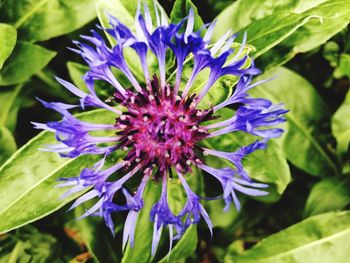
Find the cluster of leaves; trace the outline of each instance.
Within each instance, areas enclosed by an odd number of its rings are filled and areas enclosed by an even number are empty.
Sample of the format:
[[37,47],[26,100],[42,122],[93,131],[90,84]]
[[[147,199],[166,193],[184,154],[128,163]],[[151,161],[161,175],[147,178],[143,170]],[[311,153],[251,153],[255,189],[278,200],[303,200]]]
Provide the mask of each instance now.
[[[253,90],[251,95],[267,98],[276,103],[283,102],[290,111],[287,115],[286,132],[282,138],[270,144],[267,150],[254,152],[244,164],[252,178],[271,185],[269,196],[253,199],[244,199],[242,211],[238,212],[233,208],[224,214],[222,201],[213,201],[205,204],[215,226],[213,240],[204,226],[191,227],[173,249],[171,261],[194,262],[347,262],[350,234],[350,186],[349,144],[350,140],[350,54],[350,7],[347,0],[276,1],[272,0],[204,1],[176,0],[173,5],[166,1],[160,1],[175,22],[182,18],[192,6],[196,15],[195,25],[198,29],[204,24],[199,14],[211,21],[218,12],[214,41],[231,28],[235,32],[248,32],[249,51],[253,50],[256,63],[265,73],[259,78],[264,79],[278,75],[276,79]],[[79,261],[114,262],[166,262],[166,239],[155,258],[151,260],[150,249],[152,227],[149,218],[151,201],[159,198],[157,186],[149,185],[145,194],[145,206],[136,227],[135,247],[121,251],[121,232],[125,215],[116,215],[116,238],[112,238],[99,218],[89,218],[78,221],[73,220],[84,212],[84,207],[76,208],[72,213],[65,213],[66,206],[75,196],[63,200],[59,199],[65,189],[54,188],[57,178],[77,175],[83,167],[91,166],[96,160],[85,156],[74,159],[61,159],[56,154],[38,151],[41,146],[56,140],[47,131],[35,136],[29,122],[51,120],[57,116],[42,111],[34,96],[69,101],[73,100],[53,79],[53,75],[69,78],[79,87],[85,89],[81,77],[87,69],[76,57],[66,51],[65,47],[81,33],[86,33],[97,21],[107,27],[105,12],[111,13],[132,28],[138,0],[22,0],[0,1],[0,166],[0,262],[75,262]],[[190,182],[200,195],[217,195],[219,185],[197,171]],[[237,133],[206,141],[217,148],[228,151],[251,139]],[[209,101],[216,103],[228,96],[232,89],[232,80],[224,79],[211,90]],[[185,197],[175,180],[169,185],[173,211],[182,206]],[[95,110],[79,115],[83,119],[99,122],[112,121],[115,117]],[[110,87],[100,85],[97,89],[101,96],[108,96]],[[194,84],[200,89],[205,77]],[[140,75],[140,69],[133,68],[135,75]],[[153,6],[153,0],[147,0],[148,5]],[[222,117],[230,112],[222,112]],[[132,61],[131,53],[127,58]]]

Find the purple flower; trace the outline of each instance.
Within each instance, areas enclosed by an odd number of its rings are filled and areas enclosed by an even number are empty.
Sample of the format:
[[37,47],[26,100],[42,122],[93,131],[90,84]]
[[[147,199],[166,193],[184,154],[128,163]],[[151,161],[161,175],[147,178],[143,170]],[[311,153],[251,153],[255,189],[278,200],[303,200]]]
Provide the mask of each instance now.
[[[139,6],[135,20],[136,34],[115,18],[110,15],[110,29],[103,29],[117,41],[111,48],[97,31],[92,31],[92,36],[81,37],[88,43],[76,42],[77,48],[72,50],[81,55],[90,68],[84,77],[88,92],[84,92],[65,80],[57,78],[58,82],[79,98],[81,107],[84,111],[88,107],[102,108],[116,114],[109,124],[95,124],[82,121],[73,116],[69,111],[80,106],[40,100],[44,106],[56,111],[62,115],[62,120],[45,124],[33,123],[35,128],[42,129],[55,133],[58,144],[47,146],[45,150],[57,152],[63,157],[74,158],[81,155],[90,154],[101,155],[102,159],[92,167],[84,168],[78,177],[61,179],[60,187],[71,187],[63,197],[85,191],[72,205],[71,209],[89,200],[98,200],[82,217],[96,215],[103,217],[110,230],[114,234],[113,213],[123,211],[127,212],[123,236],[123,249],[128,242],[133,247],[136,222],[145,202],[143,194],[146,184],[160,181],[162,185],[160,200],[153,205],[150,214],[150,219],[154,224],[152,255],[155,254],[162,232],[166,227],[169,232],[171,249],[172,241],[181,237],[187,228],[203,219],[212,233],[212,224],[208,214],[201,202],[202,198],[192,191],[186,180],[186,174],[191,173],[194,166],[218,180],[222,186],[226,211],[232,202],[240,209],[237,192],[253,196],[266,195],[266,184],[254,182],[245,170],[242,163],[243,158],[256,150],[265,148],[268,139],[279,137],[283,131],[275,126],[285,121],[283,115],[287,112],[282,105],[273,105],[269,100],[250,97],[248,91],[262,82],[251,84],[252,77],[260,72],[252,61],[247,68],[247,63],[252,60],[242,53],[246,38],[244,34],[242,46],[235,52],[231,47],[236,35],[226,34],[214,44],[210,42],[215,23],[205,26],[198,32],[194,32],[194,13],[191,9],[188,16],[177,24],[169,24],[162,10],[155,10],[157,24],[153,25],[148,8],[144,7],[144,16]],[[239,148],[233,152],[225,152],[201,147],[201,141],[211,137],[221,136],[236,131],[244,132],[258,137],[254,143]],[[218,79],[227,75],[234,75],[240,80],[230,98],[218,105],[205,109],[197,107]],[[188,198],[179,214],[174,214],[168,203],[167,185],[173,169],[176,173],[175,179],[179,179]],[[137,80],[123,55],[126,48],[132,48],[138,56],[144,75],[144,80]],[[113,98],[105,102],[100,99],[93,88],[96,80],[106,81],[116,89]],[[207,124],[207,120],[216,120],[215,114],[222,108],[234,104],[239,106],[228,120]],[[177,62],[175,82],[167,81],[166,55],[172,51]],[[205,155],[210,155],[228,160],[233,167],[220,169],[206,165]],[[205,69],[209,69],[208,80],[198,94],[191,93],[191,89],[198,75]],[[157,57],[159,72],[151,77],[147,65],[148,53],[152,53]],[[116,150],[125,152],[123,159],[106,168],[105,160]],[[186,83],[181,82],[186,59],[190,56],[193,60],[192,72]],[[131,84],[131,88],[122,86],[113,73],[114,68],[121,71]],[[130,178],[139,178],[140,183],[135,193],[125,185]],[[111,131],[112,136],[96,136],[95,131]],[[115,204],[116,194],[125,200],[124,204]]]

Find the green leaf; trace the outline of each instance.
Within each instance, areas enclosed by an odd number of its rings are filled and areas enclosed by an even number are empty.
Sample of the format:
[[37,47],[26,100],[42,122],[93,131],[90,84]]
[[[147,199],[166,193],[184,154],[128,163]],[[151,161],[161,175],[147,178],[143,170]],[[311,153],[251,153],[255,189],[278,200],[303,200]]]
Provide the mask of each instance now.
[[[274,6],[271,1],[265,5],[265,8],[270,5],[269,10],[265,10],[259,5],[256,4],[259,2],[247,1],[239,1],[233,4],[218,16],[218,25],[215,30],[212,39],[217,40],[230,29],[236,31],[247,31],[248,37],[248,43],[254,46],[256,49],[255,57],[259,56],[280,43],[281,42],[311,20],[315,19],[319,22],[321,18],[311,14],[301,13],[276,12],[276,13],[271,12],[271,5]],[[277,9],[292,5],[289,3],[279,6],[278,4],[275,8]],[[259,19],[257,19],[252,23],[251,19],[257,12]],[[234,24],[229,17],[235,17],[237,26]],[[242,11],[243,7],[246,10]]]
[[10,131],[14,131],[16,125],[17,117],[17,113],[20,107],[19,102],[18,96],[23,86],[19,85],[14,88],[11,87],[2,89],[0,92],[0,105],[2,105],[0,115],[0,126],[6,126]]
[[251,95],[268,99],[275,103],[284,103],[286,109],[291,110],[286,115],[287,121],[285,127],[285,132],[280,141],[283,149],[289,160],[297,167],[315,176],[325,176],[331,174],[338,174],[338,168],[333,155],[329,153],[326,147],[326,141],[322,134],[329,131],[324,131],[324,123],[329,122],[329,113],[326,105],[314,89],[310,83],[296,73],[285,68],[281,68],[268,72],[260,77],[260,79],[267,79],[273,76],[277,76],[277,78],[251,90]]
[[176,244],[172,250],[170,255],[165,257],[159,261],[157,262],[162,263],[163,263],[175,261],[185,258],[191,255],[195,252],[197,246],[198,238],[197,229],[195,225],[191,225],[186,231],[182,237]]
[[194,31],[198,31],[202,28],[204,24],[201,18],[198,13],[197,7],[193,4],[191,0],[176,0],[170,15],[170,19],[172,23],[179,23],[185,17],[189,14],[189,10],[192,8],[194,12],[194,19],[195,17],[194,24]]
[[15,28],[10,25],[0,23],[0,38],[3,42],[1,43],[0,50],[0,69],[1,71],[3,65],[6,60],[10,55],[14,49],[17,37],[17,32]]
[[298,263],[303,262],[313,263],[344,262],[348,262],[348,251],[347,249],[350,245],[350,211],[344,212],[332,212],[312,217],[279,232],[264,239],[255,246],[234,258],[235,262],[240,263],[259,263],[282,262]]
[[335,177],[331,177],[323,180],[314,185],[308,198],[304,212],[304,218],[319,214],[327,212],[339,210],[344,209],[350,202],[350,177],[339,178]]
[[1,127],[0,125],[0,165],[4,163],[16,150],[17,148],[15,140],[12,135],[10,131],[5,127]]
[[[137,263],[149,262],[151,258],[151,249],[153,233],[153,224],[150,220],[150,212],[153,204],[157,202],[160,196],[161,183],[157,185],[150,181],[146,187],[143,197],[144,201],[144,206],[140,212],[136,225],[134,246],[132,249],[128,243],[123,257],[121,262],[139,262]],[[162,231],[166,231],[165,229]]]
[[[65,198],[61,200],[60,197],[68,188],[54,188],[57,183],[57,179],[67,177],[77,176],[83,168],[92,166],[100,157],[98,156],[82,156],[75,159],[66,158],[62,158],[56,153],[40,151],[39,149],[48,144],[52,144],[56,142],[54,135],[48,132],[42,132],[31,140],[14,154],[0,169],[0,196],[1,200],[0,207],[0,233],[6,232],[39,219],[57,210],[75,198],[77,195]],[[113,123],[115,115],[107,110],[95,110],[78,115],[82,120],[89,121],[96,123],[102,122],[109,123]]]
[[217,39],[230,28],[236,31],[247,31],[248,35],[248,43],[252,44],[257,50],[255,57],[261,56],[258,60],[260,64],[269,68],[283,64],[292,58],[298,53],[306,52],[324,43],[334,35],[342,30],[350,22],[350,8],[346,0],[331,0],[295,1],[291,0],[273,1],[265,1],[241,0],[234,3],[221,13],[218,17],[218,26],[214,33],[214,39]]
[[344,101],[332,117],[332,132],[335,137],[337,141],[337,153],[340,155],[345,154],[350,144],[350,122],[349,118],[350,114],[350,92],[349,90]]
[[[261,57],[259,63],[267,68],[272,68],[272,67],[284,64],[298,54],[307,52],[327,42],[327,40],[345,28],[350,23],[350,6],[347,0],[328,0],[313,8],[301,10],[303,13],[318,17],[320,18],[320,21],[311,21],[301,27],[296,32],[285,39],[275,48],[272,49]],[[301,11],[299,7],[295,12]]]
[[[294,14],[284,13],[277,16],[270,16],[257,21],[246,28],[247,34],[249,36],[251,36],[248,41],[248,43],[254,46],[257,50],[254,55],[255,59],[273,48],[292,35],[303,26],[307,24],[312,22],[321,24],[322,18],[315,15],[299,14]],[[269,28],[265,31],[260,28]],[[278,51],[281,53],[283,51]]]
[[95,0],[17,0],[15,1],[5,1],[2,11],[3,9],[2,19],[11,23],[14,27],[18,29],[21,38],[30,41],[42,41],[71,32],[81,27],[96,17],[96,13],[94,9],[95,5]]
[[[243,164],[247,172],[251,178],[260,182],[267,183],[271,186],[267,190],[270,195],[259,197],[255,197],[259,200],[267,202],[274,202],[278,200],[291,180],[290,170],[285,157],[279,145],[273,140],[270,140],[267,148],[263,150],[258,150],[252,153],[246,158],[244,159]],[[241,146],[250,144],[256,140],[256,138],[246,133],[240,132],[237,132],[211,138],[205,141],[205,147],[221,150],[221,151],[232,152]],[[212,167],[221,166],[231,166],[232,164],[225,160],[208,156],[207,161]],[[227,119],[232,116],[233,111],[229,109],[224,109],[218,112],[218,114],[223,119]]]
[[[291,10],[297,6],[300,1],[286,0],[275,1],[275,0],[258,1],[250,0],[238,0],[233,3],[220,13],[217,18],[217,26],[214,31],[213,38],[217,40],[230,29],[234,30],[236,32],[240,31],[244,28],[253,23],[257,20],[273,15],[282,11],[287,11]],[[270,27],[266,29],[271,29]]]
[[5,63],[4,67],[0,73],[0,86],[4,86],[13,85],[25,82],[27,80],[33,75],[40,71],[44,67],[48,64],[51,59],[55,56],[56,52],[51,51],[44,48],[43,47],[26,42],[21,42],[16,45],[16,47],[9,60]]
[[350,79],[350,54],[341,54],[340,56],[339,65],[338,65],[333,73],[333,76],[337,79],[341,79],[339,78],[348,77],[346,78]]
[[263,150],[258,150],[252,153],[247,159],[244,163],[246,169],[251,178],[260,182],[267,183],[272,186],[269,190],[270,194],[266,196],[259,197],[258,199],[263,201],[272,202],[276,201],[284,192],[286,188],[291,181],[291,176],[289,166],[287,162],[286,158],[282,150],[279,146],[274,140],[269,141],[267,149]]

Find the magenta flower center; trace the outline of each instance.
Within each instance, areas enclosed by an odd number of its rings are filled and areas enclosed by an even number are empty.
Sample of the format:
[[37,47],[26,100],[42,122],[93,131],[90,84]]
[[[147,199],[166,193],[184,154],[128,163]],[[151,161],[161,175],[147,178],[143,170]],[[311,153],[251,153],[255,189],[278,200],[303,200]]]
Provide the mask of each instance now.
[[164,89],[160,89],[157,77],[145,88],[141,92],[135,93],[128,91],[124,96],[119,93],[115,94],[116,100],[124,105],[128,110],[116,119],[116,127],[119,131],[116,133],[121,137],[119,145],[121,149],[128,151],[127,160],[130,163],[140,163],[145,167],[155,166],[159,167],[159,172],[168,171],[172,165],[181,171],[186,172],[190,170],[190,165],[201,162],[198,156],[196,143],[208,135],[208,131],[204,128],[200,126],[200,123],[211,118],[212,110],[200,110],[195,107],[195,96],[188,97],[184,99],[174,93],[174,89],[168,85]]

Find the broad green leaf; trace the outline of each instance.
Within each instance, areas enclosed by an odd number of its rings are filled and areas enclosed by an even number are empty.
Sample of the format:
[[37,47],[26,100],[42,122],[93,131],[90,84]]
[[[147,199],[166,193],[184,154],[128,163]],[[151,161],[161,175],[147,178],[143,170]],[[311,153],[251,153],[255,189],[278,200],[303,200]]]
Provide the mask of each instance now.
[[337,141],[337,151],[339,155],[340,155],[344,154],[347,150],[350,144],[350,118],[349,120],[350,112],[350,92],[349,90],[344,101],[332,117],[332,131]]
[[[267,149],[263,150],[258,150],[249,155],[244,163],[247,171],[250,176],[255,180],[269,184],[276,188],[275,190],[273,187],[269,195],[265,197],[260,197],[261,200],[271,201],[275,201],[280,195],[282,195],[288,185],[291,181],[291,176],[288,163],[287,165],[286,158],[282,150],[276,142],[272,140],[268,144]],[[274,197],[274,192],[277,191],[277,197]]]
[[[269,140],[268,147],[264,150],[258,150],[252,153],[243,160],[243,164],[247,172],[251,178],[260,182],[267,183],[271,186],[267,189],[269,195],[257,198],[260,200],[268,202],[273,202],[277,201],[284,191],[291,180],[290,170],[282,150],[274,140]],[[250,144],[256,140],[256,138],[246,133],[240,132],[233,133],[230,133],[208,139],[204,142],[205,147],[228,152],[236,151],[238,147]],[[233,165],[232,164],[221,159],[215,157],[207,156],[207,162],[214,167],[222,166],[221,168]],[[225,109],[218,112],[222,119],[227,119],[233,115],[233,111],[229,109]]]
[[[135,18],[138,4],[138,0],[97,0],[97,15],[102,26],[106,27],[106,28],[110,27],[108,22],[108,18],[105,14],[110,14],[114,16],[118,19],[135,33]],[[144,75],[139,59],[137,55],[133,50],[126,48],[124,51],[125,58],[129,67],[134,74],[137,79],[144,82]],[[154,8],[154,3],[161,8],[157,1],[147,0],[142,2],[148,6],[154,26],[156,25],[156,16]],[[150,55],[147,60],[148,66],[150,70],[150,74],[152,77],[153,72],[157,67],[157,61],[154,55]],[[115,42],[108,34],[107,37],[113,46]]]
[[[257,21],[249,26],[245,29],[249,38],[248,43],[254,46],[257,51],[254,55],[255,59],[275,47],[278,48],[280,43],[287,39],[300,29],[300,28],[309,23],[316,23],[321,24],[322,18],[318,16],[310,14],[304,14],[282,13],[277,16],[270,16]],[[261,28],[268,28],[265,30],[261,30]]]
[[[217,26],[214,31],[213,37],[217,40],[231,28],[234,32],[242,31],[241,30],[257,20],[262,19],[268,16],[284,11],[288,11],[294,9],[298,4],[299,0],[277,0],[279,1],[271,0],[260,1],[252,0],[239,0],[234,2],[219,14],[217,18]],[[272,28],[266,28],[267,30]],[[265,30],[261,30],[265,32]]]
[[1,41],[0,50],[0,69],[1,71],[3,65],[6,60],[10,55],[14,49],[17,37],[17,32],[15,28],[10,25],[0,23],[0,37]]
[[[113,237],[111,233],[104,223],[102,218],[90,216],[83,219],[74,220],[68,223],[65,227],[75,230],[79,240],[83,241],[86,246],[96,262],[120,262],[121,256],[116,252],[118,251],[116,241]],[[75,218],[78,218],[85,213],[86,209],[90,208],[94,203],[90,202],[87,202],[75,208],[74,211]]]
[[[52,144],[56,142],[54,135],[48,132],[42,132],[31,140],[14,154],[4,165],[0,167],[0,199],[2,200],[0,204],[0,233],[4,233],[41,218],[59,209],[77,196],[72,196],[61,200],[60,197],[68,188],[54,188],[57,183],[57,179],[67,177],[77,176],[84,167],[90,167],[101,157],[97,156],[82,156],[75,159],[66,158],[62,158],[56,153],[51,153],[38,150],[48,144]],[[114,114],[103,110],[95,110],[78,115],[83,120],[95,123],[113,123],[115,118]]]
[[187,257],[191,255],[195,252],[197,246],[198,238],[197,229],[195,225],[191,225],[187,230],[182,237],[176,244],[169,255],[157,262],[162,263],[163,263],[176,261]]
[[24,82],[30,78],[30,77],[38,72],[49,63],[50,60],[54,57],[56,53],[52,51],[46,49],[40,46],[36,45],[26,42],[21,42],[16,45],[15,49],[9,59],[5,64],[0,74],[0,86],[5,86],[17,84]]
[[[311,20],[315,20],[319,22],[321,18],[312,14],[279,12],[273,13],[271,6],[283,10],[286,6],[293,5],[290,1],[284,1],[273,4],[271,0],[263,6],[257,5],[258,1],[245,0],[235,2],[218,16],[218,25],[215,30],[212,39],[217,40],[229,30],[240,31],[247,31],[248,37],[248,43],[254,46],[256,49],[255,58],[277,45],[300,28]],[[251,21],[255,14],[261,19],[256,19],[252,24]]]
[[260,64],[269,68],[275,66],[283,64],[295,56],[297,53],[306,52],[324,43],[335,34],[339,32],[349,23],[350,9],[347,0],[333,0],[293,1],[289,0],[273,1],[265,1],[241,0],[234,3],[221,13],[218,17],[218,26],[214,34],[214,39],[216,39],[230,28],[237,32],[246,30],[248,34],[248,42],[256,47],[256,51],[255,57],[262,56],[258,59]]
[[176,0],[170,15],[170,19],[172,23],[179,23],[185,17],[189,14],[189,10],[192,8],[194,12],[195,21],[194,22],[194,31],[196,31],[200,30],[203,26],[203,22],[201,18],[198,13],[197,7],[193,4],[191,0]]
[[19,85],[14,88],[11,87],[2,89],[0,92],[0,103],[1,107],[0,118],[0,126],[6,126],[10,131],[14,131],[16,123],[17,117],[17,113],[19,109],[18,96],[23,86]]
[[47,40],[73,31],[81,27],[96,17],[96,13],[94,9],[95,1],[93,0],[17,0],[15,1],[6,1],[2,7],[4,11],[1,18],[11,24],[18,29],[21,38],[33,42]]
[[[134,246],[132,249],[128,243],[121,262],[129,263],[127,262],[137,262],[141,263],[145,262],[149,262],[151,258],[151,249],[153,233],[153,224],[150,220],[150,212],[152,207],[158,200],[160,196],[161,184],[155,184],[151,181],[146,187],[143,197],[144,199],[144,206],[140,212],[136,225]],[[163,233],[167,231],[167,229],[163,229]]]
[[322,132],[330,132],[324,128],[324,123],[329,121],[329,114],[326,105],[308,81],[292,71],[285,68],[281,68],[268,72],[260,77],[260,79],[267,79],[275,75],[277,78],[251,90],[251,95],[268,99],[275,103],[284,103],[286,109],[291,110],[286,115],[287,121],[284,127],[285,131],[280,142],[283,149],[287,157],[294,165],[311,174],[317,176],[324,176],[338,173],[338,168],[333,155],[328,152],[325,139]]
[[338,65],[333,73],[333,76],[337,79],[339,79],[343,77],[348,77],[346,78],[350,79],[350,54],[341,54],[340,57],[339,61],[339,65]]
[[[304,25],[293,34],[279,43],[276,48],[272,49],[261,57],[259,63],[267,68],[272,68],[272,67],[284,64],[298,54],[307,52],[323,44],[333,36],[345,28],[350,23],[350,6],[347,0],[328,0],[315,7],[302,12],[310,15],[320,17],[320,21],[311,21]],[[299,12],[299,10],[295,10],[295,12]]]
[[0,165],[4,163],[16,150],[17,148],[15,140],[12,135],[11,133],[6,127],[0,126]]
[[319,214],[327,212],[339,210],[344,209],[350,202],[350,177],[346,177],[342,178],[334,177],[326,178],[314,185],[308,198],[304,212],[304,218]]
[[241,263],[259,263],[282,262],[298,263],[302,262],[315,263],[344,262],[348,262],[348,249],[350,246],[350,211],[344,212],[332,212],[315,216],[307,219],[303,221],[264,239],[252,248],[239,255],[234,258],[234,262]]

